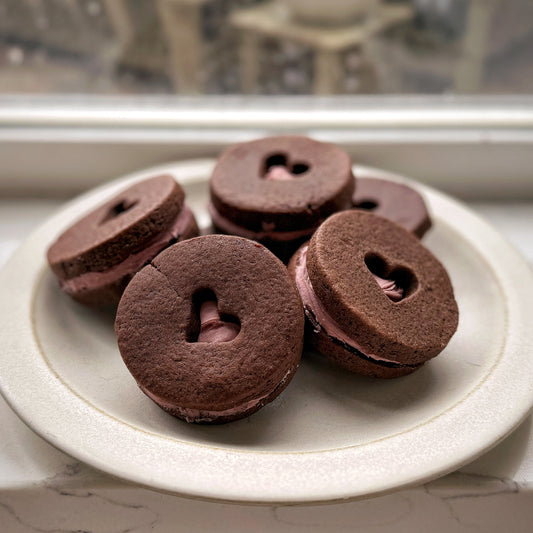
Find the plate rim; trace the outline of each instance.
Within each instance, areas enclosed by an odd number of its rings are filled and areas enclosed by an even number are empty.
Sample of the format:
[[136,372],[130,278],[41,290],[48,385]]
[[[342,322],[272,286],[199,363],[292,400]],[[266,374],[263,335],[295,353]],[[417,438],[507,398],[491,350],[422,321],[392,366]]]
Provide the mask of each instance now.
[[[450,472],[478,457],[504,439],[528,414],[533,403],[533,384],[519,391],[522,402],[514,401],[519,407],[513,411],[514,417],[499,431],[491,431],[491,440],[479,444],[459,460],[453,461],[410,477],[404,474],[402,483],[384,484],[375,481],[371,483],[373,489],[357,490],[352,485],[348,488],[324,487],[325,494],[320,496],[305,491],[290,495],[280,490],[261,495],[250,495],[248,491],[234,487],[224,495],[205,487],[185,488],[175,486],[175,482],[162,482],[152,479],[146,471],[141,475],[132,470],[125,475],[124,469],[115,467],[89,453],[71,446],[42,422],[33,418],[26,405],[11,389],[2,372],[0,376],[0,390],[10,406],[25,423],[46,440],[59,449],[105,472],[150,488],[189,497],[219,501],[228,501],[244,503],[310,503],[342,501],[378,495],[425,482]],[[525,320],[526,302],[533,294],[533,275],[529,266],[516,250],[484,220],[459,202],[436,190],[398,175],[372,168],[355,165],[355,175],[374,175],[408,183],[418,189],[433,202],[440,202],[470,219],[494,246],[503,246],[505,252],[495,256],[489,263],[505,297],[508,320],[502,353],[510,348],[516,357],[518,348],[533,351],[532,321]],[[11,272],[20,271],[25,252],[32,240],[38,239],[41,234],[49,233],[80,204],[92,203],[87,209],[91,209],[104,198],[118,190],[128,183],[142,179],[147,176],[169,171],[183,184],[187,184],[205,181],[214,160],[190,160],[161,165],[130,174],[91,190],[68,203],[33,232],[13,255],[0,273],[0,294],[4,293],[4,300],[9,302],[9,291],[17,291],[17,286],[1,282],[8,279]],[[361,445],[329,450],[294,452],[254,452],[254,456],[261,455],[271,457],[295,457],[330,454],[344,455],[346,451],[359,446],[363,447],[373,443],[366,443]],[[46,267],[44,256],[36,261],[41,264],[40,272],[33,277],[29,297],[25,302],[30,305],[30,330],[34,334],[33,307],[36,288]],[[226,460],[233,460],[241,454],[250,455],[247,451],[205,446],[222,454]],[[504,277],[503,282],[498,273],[511,263],[513,267],[513,280]],[[505,288],[515,288],[514,277],[520,279],[520,299],[515,291],[507,292]],[[497,360],[478,388],[493,376],[493,372],[501,363]],[[0,311],[0,318],[6,319],[8,315],[19,315],[3,307]],[[458,403],[478,392],[472,388]],[[32,350],[39,350],[38,341],[34,335]],[[435,419],[429,419],[420,426],[426,426],[433,423]],[[478,246],[477,251],[481,257],[487,260],[486,256]],[[16,369],[10,367],[11,376],[18,376]],[[533,363],[529,362],[529,370],[533,375]],[[394,439],[398,435],[391,435],[384,440]],[[55,228],[55,234],[62,230],[60,226]],[[190,448],[192,443],[180,443]],[[510,330],[512,324],[519,331]],[[455,410],[458,404],[454,404],[450,409]],[[408,433],[415,431],[416,427],[409,429]],[[12,324],[15,332],[20,331]],[[511,319],[519,322],[511,324]],[[194,449],[204,446],[199,444]]]

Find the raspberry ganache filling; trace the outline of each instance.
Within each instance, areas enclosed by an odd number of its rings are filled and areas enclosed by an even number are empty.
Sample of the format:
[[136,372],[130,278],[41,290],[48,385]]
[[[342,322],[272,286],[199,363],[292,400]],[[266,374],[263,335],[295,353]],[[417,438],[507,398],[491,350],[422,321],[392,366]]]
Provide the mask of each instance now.
[[[352,337],[346,333],[328,312],[314,291],[307,269],[307,246],[302,249],[296,262],[295,275],[296,284],[300,294],[306,315],[317,334],[322,330],[336,342],[349,348],[358,355],[377,364],[395,367],[415,367],[419,365],[406,365],[369,352]],[[403,289],[397,287],[394,281],[381,278],[373,274],[375,280],[389,298],[394,301],[400,301],[403,296]]]
[[91,288],[97,286],[101,287],[107,285],[117,282],[127,275],[133,275],[171,243],[179,239],[187,230],[193,221],[193,214],[189,207],[184,205],[182,209],[174,221],[172,225],[153,237],[141,251],[132,254],[123,261],[103,271],[93,271],[87,272],[67,280],[60,280],[60,285],[63,290],[68,293],[75,293],[86,288]]
[[200,409],[180,406],[168,401],[156,394],[148,390],[142,385],[138,383],[139,388],[151,399],[163,409],[182,418],[187,422],[204,423],[209,423],[225,417],[231,417],[236,414],[244,412],[254,411],[266,404],[269,400],[279,389],[284,387],[286,382],[294,371],[290,368],[272,391],[229,408],[221,410]]
[[231,322],[222,320],[217,308],[217,303],[214,301],[205,301],[200,308],[200,316],[201,326],[200,333],[198,337],[198,342],[228,342],[234,339],[238,334],[240,329],[239,325]]
[[289,181],[294,179],[294,175],[290,173],[286,167],[282,165],[276,165],[269,168],[264,178],[268,181]]
[[376,281],[385,294],[394,302],[400,301],[404,296],[404,289],[398,286],[394,280],[385,279],[380,277],[373,273],[372,273]]
[[276,231],[274,223],[264,223],[262,231],[254,231],[235,223],[220,214],[211,201],[208,205],[208,210],[214,225],[223,232],[232,235],[237,235],[252,240],[260,241],[263,240],[271,240],[281,242],[290,241],[307,237],[313,234],[316,229],[321,223],[318,223],[309,228],[287,231]]

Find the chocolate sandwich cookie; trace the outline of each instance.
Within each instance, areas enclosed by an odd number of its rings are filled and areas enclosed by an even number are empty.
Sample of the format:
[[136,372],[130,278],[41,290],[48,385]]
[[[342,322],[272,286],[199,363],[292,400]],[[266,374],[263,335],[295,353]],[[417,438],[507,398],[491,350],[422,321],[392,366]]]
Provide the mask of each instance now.
[[119,348],[125,363],[142,391],[167,412],[188,422],[223,423],[248,416],[275,398],[286,387],[296,371],[303,349],[304,313],[297,290],[285,267],[272,253],[256,242],[232,236],[210,235],[175,244],[160,254],[134,277],[126,289],[118,307],[115,327]]
[[198,236],[198,228],[193,213],[184,202],[184,191],[171,175],[163,175],[145,180],[130,187],[88,214],[64,232],[48,250],[47,259],[63,290],[79,302],[91,305],[117,304],[130,278],[162,250],[174,242]]
[[353,210],[333,215],[319,228],[307,245],[303,245],[290,262],[289,269],[297,284],[308,321],[308,337],[310,344],[348,370],[368,376],[387,378],[401,376],[412,372],[443,350],[456,330],[458,323],[458,310],[450,280],[444,267],[421,243],[414,235],[391,221],[367,212]]
[[420,238],[431,228],[431,220],[423,198],[418,192],[406,185],[387,180],[375,178],[358,178],[356,191],[353,196],[353,206],[357,209],[366,210],[397,223]]
[[297,247],[311,236],[322,221],[335,212],[351,208],[351,199],[354,189],[354,180],[349,156],[336,146],[297,136],[267,138],[236,145],[225,151],[219,158],[213,172],[210,183],[211,202],[209,209],[215,229],[221,233],[237,235],[260,242],[266,246],[283,260],[288,260]]

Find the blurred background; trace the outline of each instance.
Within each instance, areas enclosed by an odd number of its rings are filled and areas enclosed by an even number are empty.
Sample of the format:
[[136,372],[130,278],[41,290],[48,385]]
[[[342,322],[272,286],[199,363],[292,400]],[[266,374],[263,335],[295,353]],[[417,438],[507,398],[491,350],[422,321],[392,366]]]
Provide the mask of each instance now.
[[507,200],[533,197],[533,0],[0,0],[0,195],[66,197],[135,170],[177,160],[214,157],[231,144],[268,135],[301,134],[337,144],[349,152],[355,162],[403,174],[463,198]]
[[404,94],[533,94],[533,1],[525,0],[0,0],[0,93],[35,94],[223,95],[230,94],[272,95]]

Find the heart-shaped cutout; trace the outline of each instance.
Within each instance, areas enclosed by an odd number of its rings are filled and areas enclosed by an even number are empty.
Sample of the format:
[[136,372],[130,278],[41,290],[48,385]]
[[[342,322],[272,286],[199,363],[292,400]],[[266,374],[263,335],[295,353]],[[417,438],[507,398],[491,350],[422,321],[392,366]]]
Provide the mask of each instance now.
[[413,271],[409,268],[398,265],[392,265],[384,258],[376,253],[366,253],[364,260],[366,265],[380,287],[390,300],[396,303],[405,299],[415,293],[418,287],[418,281]]
[[265,158],[263,165],[262,178],[271,181],[286,181],[294,179],[306,173],[310,168],[308,164],[304,162],[294,161],[285,153],[276,153]]
[[235,317],[231,315],[223,315],[219,314],[217,299],[214,293],[208,289],[194,295],[193,300],[195,315],[192,322],[194,326],[190,331],[189,342],[202,342],[209,343],[228,342],[234,339],[238,334],[240,330],[240,321]]
[[379,205],[379,201],[372,199],[364,199],[354,204],[355,208],[364,210],[371,211],[375,210]]
[[138,201],[134,201],[126,199],[119,201],[112,206],[101,221],[100,224],[104,224],[109,221],[130,210],[136,205],[138,204]]

